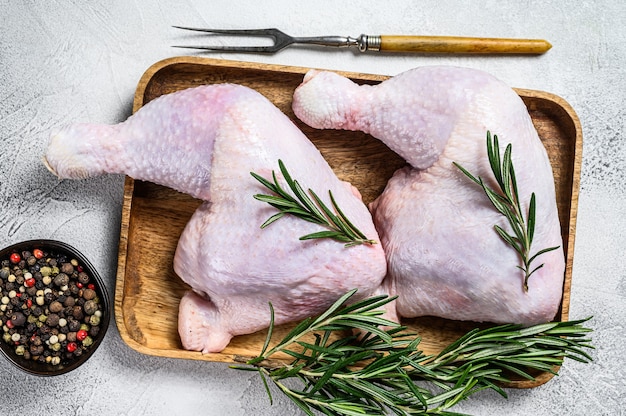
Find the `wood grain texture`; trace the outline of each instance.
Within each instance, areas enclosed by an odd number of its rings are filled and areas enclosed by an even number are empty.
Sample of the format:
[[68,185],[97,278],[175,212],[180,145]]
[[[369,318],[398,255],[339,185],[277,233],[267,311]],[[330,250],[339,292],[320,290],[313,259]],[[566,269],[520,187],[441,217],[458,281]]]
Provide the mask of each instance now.
[[[215,355],[183,350],[177,331],[178,302],[188,288],[172,270],[173,257],[179,236],[200,201],[165,187],[127,177],[125,183],[115,300],[116,322],[123,340],[133,349],[149,355],[231,363],[241,361],[258,354],[264,342],[266,331],[235,337],[224,351]],[[349,181],[361,191],[365,204],[378,196],[395,170],[405,164],[404,160],[371,136],[357,132],[312,129],[296,119],[291,109],[292,95],[308,68],[271,65],[192,57],[177,57],[158,62],[147,70],[138,84],[134,101],[133,112],[160,95],[199,85],[230,82],[245,85],[258,90],[293,120],[320,150],[339,178]],[[539,91],[517,89],[527,108],[546,148],[553,168],[566,263],[562,303],[555,320],[563,321],[568,319],[582,148],[582,131],[577,116],[567,102],[554,95]],[[421,346],[427,354],[436,353],[471,329],[489,325],[426,317],[402,321],[423,338]],[[515,380],[509,387],[526,388],[542,385],[553,376],[549,373],[540,373],[535,381]],[[389,77],[380,75],[338,72],[360,83],[377,83]],[[275,339],[284,335],[294,326],[286,325],[276,328]]]
[[390,35],[382,35],[381,38],[380,50],[384,52],[406,52],[431,53],[476,54],[542,54],[546,52],[551,48],[551,44],[545,40],[537,39],[480,38],[445,36],[424,36]]

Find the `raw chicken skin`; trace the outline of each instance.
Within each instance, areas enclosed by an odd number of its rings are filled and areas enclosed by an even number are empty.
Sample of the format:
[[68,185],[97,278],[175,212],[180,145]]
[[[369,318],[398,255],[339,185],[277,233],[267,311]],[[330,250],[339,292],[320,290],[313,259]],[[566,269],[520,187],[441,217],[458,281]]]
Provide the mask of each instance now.
[[530,277],[528,292],[523,290],[523,273],[517,266],[522,264],[519,255],[497,235],[493,228],[496,224],[511,232],[507,220],[492,206],[481,188],[466,177],[452,162],[457,162],[474,175],[483,177],[492,188],[498,189],[486,155],[486,130],[499,136],[501,153],[508,143],[512,143],[512,154],[523,210],[527,211],[531,193],[535,192],[537,205],[535,234],[531,254],[545,248],[562,245],[553,176],[550,163],[523,101],[513,90],[487,73],[475,70],[452,67],[422,67],[405,72],[374,86],[360,86],[332,72],[310,70],[294,94],[293,109],[301,120],[315,128],[332,128],[364,131],[379,139],[411,164],[397,171],[388,183],[384,191],[370,206],[387,257],[389,273],[384,283],[391,294],[397,294],[396,309],[399,316],[412,317],[431,315],[452,319],[529,325],[552,320],[557,312],[562,294],[565,262],[562,248],[540,255],[530,266],[545,265]]
[[274,305],[276,324],[300,320],[320,313],[347,291],[357,287],[360,298],[370,296],[378,289],[386,273],[386,262],[381,244],[363,245],[347,248],[341,243],[329,239],[300,241],[299,237],[324,228],[288,215],[262,230],[259,226],[277,211],[266,203],[255,200],[252,195],[270,192],[250,175],[251,170],[269,179],[273,169],[282,182],[277,161],[281,159],[294,179],[298,180],[304,189],[312,188],[329,206],[328,189],[332,192],[342,210],[367,237],[379,241],[370,213],[353,186],[339,180],[316,148],[291,121],[264,97],[252,89],[230,84],[194,88],[163,96],[150,102],[123,123],[111,126],[86,124],[70,126],[53,134],[45,157],[47,166],[61,178],[80,178],[107,173],[123,173],[137,179],[155,182],[192,195],[205,201],[194,214],[181,235],[174,260],[174,271],[193,289],[184,296],[179,305],[179,331],[184,349],[217,352],[225,348],[233,336],[257,331],[269,325],[270,312],[268,302]]

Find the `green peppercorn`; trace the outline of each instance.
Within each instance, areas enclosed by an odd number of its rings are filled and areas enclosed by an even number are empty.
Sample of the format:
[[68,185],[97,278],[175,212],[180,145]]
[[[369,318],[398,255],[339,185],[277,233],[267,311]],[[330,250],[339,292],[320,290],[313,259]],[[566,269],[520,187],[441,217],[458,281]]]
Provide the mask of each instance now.
[[88,336],[82,341],[82,345],[85,347],[88,347],[92,345],[93,343],[93,339],[89,336]]

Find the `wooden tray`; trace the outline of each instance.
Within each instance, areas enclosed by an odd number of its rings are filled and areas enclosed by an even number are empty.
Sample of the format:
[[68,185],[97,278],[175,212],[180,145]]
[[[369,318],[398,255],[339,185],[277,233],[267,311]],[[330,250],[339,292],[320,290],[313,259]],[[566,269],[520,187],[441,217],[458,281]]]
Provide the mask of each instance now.
[[[173,271],[172,262],[178,239],[185,225],[201,201],[167,188],[127,177],[125,184],[115,302],[116,323],[123,339],[131,348],[143,353],[158,356],[233,363],[259,354],[267,331],[235,337],[222,353],[204,354],[183,350],[177,331],[177,317],[179,300],[188,288]],[[295,122],[316,145],[339,177],[352,183],[361,191],[365,203],[372,201],[382,190],[394,171],[405,162],[380,142],[367,135],[357,132],[314,130],[296,119],[291,109],[292,95],[308,68],[280,66],[192,57],[178,57],[156,63],[145,72],[137,87],[133,111],[160,95],[199,85],[229,82],[252,87],[266,96]],[[539,134],[547,149],[554,170],[566,265],[562,304],[556,320],[567,320],[568,316],[581,157],[582,137],[579,121],[571,107],[563,99],[548,93],[521,89],[517,91],[526,103]],[[421,318],[403,321],[423,337],[421,347],[428,353],[435,353],[478,324],[433,318]],[[541,385],[553,376],[548,373],[540,373],[535,381],[515,380],[510,386],[524,388]],[[360,83],[377,83],[389,77],[381,75],[342,73]],[[281,337],[292,327],[286,325],[278,328],[274,336]]]

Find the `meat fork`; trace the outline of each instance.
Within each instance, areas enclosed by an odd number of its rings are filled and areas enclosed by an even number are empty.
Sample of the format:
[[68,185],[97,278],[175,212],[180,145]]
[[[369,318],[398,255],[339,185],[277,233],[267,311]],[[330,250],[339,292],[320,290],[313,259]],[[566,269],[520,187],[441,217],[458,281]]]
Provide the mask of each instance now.
[[472,37],[437,36],[395,35],[377,35],[373,36],[363,34],[357,37],[335,36],[293,37],[275,28],[263,29],[249,29],[237,30],[211,29],[174,26],[174,28],[216,35],[226,35],[270,38],[273,43],[269,46],[224,46],[220,45],[208,46],[175,46],[173,47],[223,52],[264,53],[270,54],[275,53],[293,44],[300,44],[339,47],[356,47],[362,52],[371,51],[417,53],[446,53],[469,54],[542,54],[551,48],[551,44],[545,40],[539,39],[476,38]]

